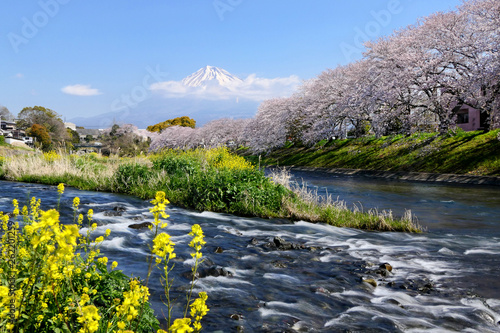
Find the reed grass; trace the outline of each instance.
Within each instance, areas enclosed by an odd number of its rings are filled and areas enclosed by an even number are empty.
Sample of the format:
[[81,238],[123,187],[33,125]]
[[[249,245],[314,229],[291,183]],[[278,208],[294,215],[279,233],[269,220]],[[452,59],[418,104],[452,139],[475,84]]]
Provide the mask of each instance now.
[[305,183],[300,185],[292,183],[290,172],[285,168],[275,168],[270,173],[270,178],[275,182],[280,184],[296,195],[286,197],[283,203],[285,209],[288,213],[290,218],[298,220],[304,220],[312,222],[322,222],[339,227],[347,227],[366,230],[389,231],[422,232],[422,228],[418,223],[416,217],[412,215],[411,211],[407,210],[402,217],[398,219],[393,216],[391,211],[384,211],[380,212],[375,209],[371,209],[365,212],[356,205],[349,209],[344,201],[337,198],[333,198],[331,194],[323,195],[319,195],[316,190],[312,190],[307,187]]

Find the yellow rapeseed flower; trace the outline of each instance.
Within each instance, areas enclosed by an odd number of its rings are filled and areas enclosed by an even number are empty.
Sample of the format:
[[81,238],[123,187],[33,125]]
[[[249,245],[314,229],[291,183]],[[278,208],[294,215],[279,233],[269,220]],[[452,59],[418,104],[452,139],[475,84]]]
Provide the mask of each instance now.
[[57,187],[58,192],[61,196],[64,192],[64,183],[60,183]]
[[106,257],[100,257],[102,258],[98,258],[98,262],[103,264],[107,264],[108,260],[108,258]]
[[13,217],[17,217],[15,216],[19,215],[19,208],[18,201],[15,199],[12,200],[14,208],[13,213],[12,212]]
[[166,258],[168,254],[168,259],[172,259],[176,257],[176,255],[174,252],[174,247],[172,247],[176,244],[172,242],[169,235],[166,233],[160,233],[160,234],[156,236],[153,240],[153,247],[152,252],[156,255],[164,259],[166,259]]
[[184,318],[180,319],[176,319],[169,329],[170,332],[183,333],[195,332],[194,331],[194,329],[190,326],[191,322],[191,319],[187,318]]
[[204,240],[204,235],[201,227],[197,224],[196,224],[192,226],[192,231],[188,234],[193,237],[192,241],[190,242],[189,246],[195,249],[195,253],[190,254],[192,257],[198,259],[202,256],[200,251],[201,251],[202,246],[206,244]]
[[90,300],[90,298],[88,294],[82,294],[81,299],[81,305],[83,305],[89,302]]
[[206,305],[206,301],[208,297],[206,293],[207,292],[200,292],[199,294],[199,298],[194,301],[191,305],[190,308],[191,306],[190,314],[194,321],[193,323],[193,327],[198,331],[202,330],[201,320],[207,313],[209,310],[207,306]]
[[90,305],[82,307],[81,312],[81,316],[77,319],[80,323],[84,324],[84,327],[78,332],[84,333],[89,332],[91,333],[96,332],[99,326],[99,321],[101,317],[98,313],[98,309],[93,305]]
[[[170,216],[165,213],[166,205],[170,203],[169,202],[166,198],[165,192],[161,191],[157,191],[155,197],[151,202],[154,206],[154,207],[149,209],[152,214],[153,214],[154,220],[153,224],[157,227],[160,222],[160,217],[167,219]],[[162,223],[161,228],[165,227],[167,225],[166,223]]]

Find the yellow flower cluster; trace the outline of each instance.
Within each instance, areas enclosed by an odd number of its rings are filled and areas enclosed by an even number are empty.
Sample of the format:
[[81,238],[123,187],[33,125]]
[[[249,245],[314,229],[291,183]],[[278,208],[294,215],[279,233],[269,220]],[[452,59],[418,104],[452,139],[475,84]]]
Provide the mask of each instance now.
[[98,313],[98,308],[93,305],[83,306],[81,312],[81,316],[76,320],[84,326],[77,332],[81,333],[85,333],[89,332],[92,333],[97,331],[99,327],[99,321],[101,317]]
[[202,328],[201,322],[202,318],[206,315],[209,310],[207,306],[206,305],[206,301],[208,297],[206,293],[207,292],[200,292],[199,294],[199,298],[198,298],[191,304],[190,308],[190,314],[193,319],[193,327],[196,331],[200,331]]
[[43,153],[43,157],[45,161],[49,162],[53,162],[57,160],[61,159],[61,155],[58,154],[54,151],[49,151],[51,152],[47,152]]
[[199,259],[202,257],[201,249],[206,243],[204,240],[204,236],[203,231],[200,226],[201,225],[195,224],[194,224],[189,235],[193,237],[193,238],[190,243],[189,246],[195,249],[195,253],[191,253],[192,258]]
[[[183,333],[187,333],[194,332],[194,328],[191,327],[191,319],[189,318],[178,318],[180,319],[176,319],[169,329],[169,332]],[[159,331],[156,333],[160,333]]]
[[[131,280],[127,290],[120,292],[120,296],[111,300],[112,304],[105,308],[98,304],[104,299],[99,294],[100,282],[106,274],[112,274],[118,263],[113,261],[108,271],[108,257],[100,256],[98,245],[111,234],[108,228],[104,235],[91,240],[91,233],[96,230],[97,224],[93,222],[93,210],[87,212],[88,227],[86,233],[80,233],[84,218],[84,214],[78,214],[80,199],[75,197],[72,205],[75,224],[61,225],[59,210],[52,209],[45,211],[40,209],[40,201],[33,197],[28,205],[20,210],[18,200],[13,200],[13,212],[9,215],[0,212],[1,231],[0,257],[0,333],[15,331],[34,332],[59,331],[85,333],[104,332],[129,333],[138,328],[144,308],[149,298],[149,289],[137,280]],[[157,192],[151,210],[154,217],[155,235],[153,242],[152,255],[157,256],[156,266],[164,262],[165,280],[169,311],[169,332],[198,332],[202,329],[201,320],[209,310],[206,305],[207,295],[202,291],[196,300],[191,301],[194,279],[189,291],[184,318],[176,319],[170,326],[171,305],[168,292],[172,283],[168,278],[168,261],[176,257],[174,250],[175,245],[167,233],[158,233],[158,229],[168,225],[160,219],[169,217],[165,212],[168,202],[164,192]],[[196,250],[192,255],[196,260],[193,269],[194,273],[202,259],[201,249],[205,243],[202,228],[198,225],[194,225],[190,233],[193,238],[189,245]],[[64,184],[57,186],[60,199],[64,191]],[[186,318],[188,309],[191,318]],[[160,329],[157,333],[167,333]],[[22,231],[19,225],[22,218]]]
[[60,183],[57,187],[57,188],[59,195],[62,195],[64,192],[64,183]]
[[0,309],[4,309],[3,310],[0,314],[0,318],[4,318],[8,315],[9,311],[9,307],[8,306],[10,302],[11,298],[9,290],[9,287],[5,286],[0,286]]
[[151,202],[154,206],[154,207],[149,209],[151,213],[152,213],[154,218],[154,222],[153,223],[156,228],[156,232],[157,234],[158,227],[163,228],[167,226],[167,223],[163,222],[161,222],[160,217],[165,219],[169,217],[170,216],[165,213],[166,205],[170,203],[169,202],[166,198],[166,194],[162,191],[157,191],[155,197]]
[[[198,297],[190,306],[190,314],[191,318],[180,318],[176,319],[169,329],[169,332],[197,332],[201,331],[202,327],[201,322],[202,318],[207,314],[209,310],[206,305],[206,301],[208,297],[205,292],[200,292]],[[161,333],[166,332],[160,329],[157,333]]]
[[[24,206],[20,213],[18,200],[13,200],[13,221],[9,221],[9,216],[0,212],[3,232],[1,243],[0,280],[0,333],[4,328],[19,331],[47,331],[50,322],[51,327],[66,331],[82,332],[95,332],[99,327],[100,316],[98,308],[91,301],[98,291],[90,286],[93,276],[97,282],[101,275],[96,269],[96,264],[107,265],[107,257],[95,259],[99,251],[95,249],[90,252],[87,258],[81,258],[78,248],[85,245],[80,242],[82,238],[77,224],[64,225],[59,222],[60,216],[58,210],[52,209],[45,211],[39,209],[41,201],[33,197],[28,206]],[[64,184],[60,184],[57,189],[60,197],[64,191]],[[18,218],[22,218],[23,231],[19,231]],[[79,199],[75,198],[73,208],[78,209]],[[106,236],[110,235],[108,229]]]
[[165,233],[161,233],[153,239],[153,247],[152,252],[160,258],[155,259],[157,265],[161,263],[161,260],[169,260],[175,258],[176,254],[174,252],[174,247],[175,243],[172,242],[169,234]]
[[116,308],[116,316],[122,321],[118,323],[118,327],[125,328],[123,320],[130,322],[134,319],[139,315],[139,310],[142,304],[148,301],[149,295],[149,289],[145,286],[141,286],[138,280],[131,280],[130,283],[130,291],[123,293],[124,299],[122,303]]
[[237,170],[254,169],[255,167],[249,162],[242,157],[234,154],[230,153],[226,147],[220,147],[216,148],[204,150],[205,157],[209,164],[213,167],[223,169],[223,168]]

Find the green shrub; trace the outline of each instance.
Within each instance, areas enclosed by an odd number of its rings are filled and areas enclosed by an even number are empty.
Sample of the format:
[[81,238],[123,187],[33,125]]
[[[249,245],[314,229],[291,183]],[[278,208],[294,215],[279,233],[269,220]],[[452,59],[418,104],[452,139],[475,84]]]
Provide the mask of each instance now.
[[267,214],[275,215],[281,211],[283,197],[289,192],[281,186],[271,183],[262,171],[248,169],[244,170],[226,170],[210,169],[205,172],[201,173],[194,177],[189,185],[189,198],[193,204],[193,208],[199,210],[208,210],[249,215],[263,216]]
[[199,162],[192,157],[186,156],[177,156],[170,154],[168,155],[160,156],[156,158],[152,159],[153,168],[157,170],[163,170],[170,174],[184,174],[192,175],[195,173],[200,171],[201,166]]
[[146,165],[134,163],[120,165],[115,173],[115,181],[119,189],[128,192],[135,187],[139,187],[149,181],[153,174],[149,167]]

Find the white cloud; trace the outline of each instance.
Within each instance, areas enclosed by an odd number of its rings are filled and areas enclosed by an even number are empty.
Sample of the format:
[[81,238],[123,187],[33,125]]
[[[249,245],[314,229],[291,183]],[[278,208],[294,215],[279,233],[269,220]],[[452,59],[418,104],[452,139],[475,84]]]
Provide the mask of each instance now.
[[69,85],[65,87],[62,88],[61,91],[67,94],[79,96],[90,96],[99,95],[102,93],[97,89],[93,88],[92,89],[90,85],[86,85],[77,84],[73,85]]
[[24,78],[24,74],[20,73],[18,73],[14,76],[19,79],[20,79]]
[[158,93],[167,98],[176,98],[191,97],[212,100],[225,100],[234,98],[238,98],[259,101],[276,97],[283,97],[291,95],[296,89],[301,82],[297,76],[293,75],[289,77],[269,79],[265,78],[259,78],[254,73],[245,79],[230,86],[222,86],[215,83],[197,87],[192,87],[184,85],[181,81],[169,81],[154,83],[149,87],[153,92]]

